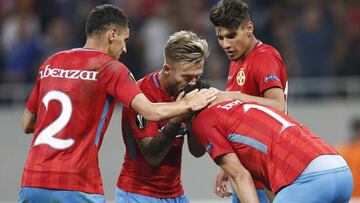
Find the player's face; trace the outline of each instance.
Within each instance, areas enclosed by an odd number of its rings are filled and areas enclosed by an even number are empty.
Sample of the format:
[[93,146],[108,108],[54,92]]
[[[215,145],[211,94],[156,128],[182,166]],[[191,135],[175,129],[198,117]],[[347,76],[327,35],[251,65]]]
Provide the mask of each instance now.
[[218,41],[220,45],[223,49],[230,60],[241,60],[250,50],[252,39],[253,37],[252,32],[253,28],[250,20],[246,25],[240,25],[237,29],[233,29],[233,30],[222,27],[215,27],[215,30]]
[[119,59],[121,55],[127,52],[126,46],[127,40],[128,42],[130,32],[129,28],[124,28],[126,29],[117,29],[120,30],[113,34],[112,35],[111,41],[109,49],[109,55],[114,58],[117,59]]
[[188,84],[193,85],[195,85],[203,73],[204,61],[204,60],[199,63],[195,64],[191,63],[183,63],[185,62],[177,63],[172,63],[169,75],[169,80],[168,87],[165,87],[172,97],[177,97],[177,96]]

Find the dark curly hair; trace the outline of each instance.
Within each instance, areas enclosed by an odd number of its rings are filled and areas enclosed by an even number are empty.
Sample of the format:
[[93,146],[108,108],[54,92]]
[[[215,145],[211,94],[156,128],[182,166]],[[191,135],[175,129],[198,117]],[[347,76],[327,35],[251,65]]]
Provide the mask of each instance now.
[[240,0],[220,0],[216,5],[211,8],[210,13],[210,21],[212,22],[214,26],[219,27],[224,27],[231,30],[237,29],[244,22],[246,22],[250,20],[249,12],[249,8],[248,6],[244,1]]

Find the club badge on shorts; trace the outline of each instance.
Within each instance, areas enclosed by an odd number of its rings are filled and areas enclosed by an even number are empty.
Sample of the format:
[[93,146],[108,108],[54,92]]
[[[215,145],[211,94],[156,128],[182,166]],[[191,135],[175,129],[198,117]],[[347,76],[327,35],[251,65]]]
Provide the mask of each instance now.
[[245,82],[246,78],[245,72],[242,70],[240,70],[237,75],[237,83],[239,86],[243,86]]
[[134,121],[136,126],[141,130],[142,130],[147,126],[148,122],[142,115],[138,114],[137,114]]

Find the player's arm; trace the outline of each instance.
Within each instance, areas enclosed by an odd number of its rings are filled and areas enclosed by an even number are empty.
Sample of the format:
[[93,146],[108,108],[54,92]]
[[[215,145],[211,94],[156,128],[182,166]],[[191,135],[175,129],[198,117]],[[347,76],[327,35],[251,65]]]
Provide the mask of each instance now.
[[192,129],[191,122],[189,122],[185,125],[187,125],[187,131],[188,129],[187,135],[188,147],[191,154],[195,157],[200,157],[204,155],[206,151],[205,150],[201,145],[195,135],[193,130]]
[[242,203],[255,203],[259,202],[256,191],[255,187],[250,174],[248,170],[243,166],[235,153],[227,153],[227,154],[220,156],[215,159],[215,161],[227,174],[228,175],[233,187]]
[[268,89],[263,92],[263,97],[261,97],[253,96],[236,91],[231,91],[226,93],[230,94],[233,99],[238,99],[245,102],[256,102],[260,104],[272,106],[272,107],[284,112],[286,111],[286,103],[284,95],[284,91],[279,87],[273,87]]
[[103,69],[99,77],[100,84],[105,88],[106,92],[114,97],[119,101],[142,115],[147,121],[156,121],[163,120],[178,116],[185,113],[199,110],[207,106],[211,102],[215,100],[217,92],[213,90],[195,90],[187,95],[179,101],[168,103],[153,103],[149,101],[136,84],[131,74],[124,65],[112,59],[109,63],[105,64]]
[[266,188],[264,188],[265,192],[266,192],[266,196],[267,196],[270,202],[274,202],[273,201],[275,198],[275,194],[270,190]]
[[179,129],[180,129],[181,123],[175,120],[171,120],[166,124],[165,124],[163,128],[156,137],[146,137],[138,139],[136,139],[141,152],[145,159],[151,166],[155,167],[159,166],[159,165],[170,149]]
[[36,119],[36,115],[32,113],[26,108],[25,108],[23,116],[23,120],[22,125],[24,133],[29,134],[34,132],[34,128]]
[[165,103],[153,103],[149,101],[143,93],[137,94],[133,99],[131,103],[131,107],[140,114],[144,116],[144,118],[150,121],[156,121],[163,120],[177,116],[194,111],[200,110],[216,99],[217,91],[207,89],[203,89],[199,91],[195,90],[185,95],[182,99],[175,102]]

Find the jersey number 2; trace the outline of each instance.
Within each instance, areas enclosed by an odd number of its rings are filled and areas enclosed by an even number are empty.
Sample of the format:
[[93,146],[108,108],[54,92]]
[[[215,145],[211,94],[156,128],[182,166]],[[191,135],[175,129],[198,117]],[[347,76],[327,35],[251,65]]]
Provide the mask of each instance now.
[[62,110],[60,116],[54,121],[42,130],[37,137],[34,142],[34,146],[42,144],[46,144],[56,149],[65,149],[74,144],[74,140],[70,138],[68,139],[64,139],[53,137],[66,126],[69,121],[72,114],[72,104],[71,100],[69,96],[63,92],[55,90],[50,91],[43,97],[42,101],[45,106],[46,110],[48,110],[48,105],[51,100],[58,100],[61,104]]

